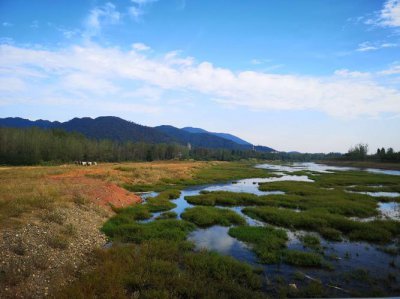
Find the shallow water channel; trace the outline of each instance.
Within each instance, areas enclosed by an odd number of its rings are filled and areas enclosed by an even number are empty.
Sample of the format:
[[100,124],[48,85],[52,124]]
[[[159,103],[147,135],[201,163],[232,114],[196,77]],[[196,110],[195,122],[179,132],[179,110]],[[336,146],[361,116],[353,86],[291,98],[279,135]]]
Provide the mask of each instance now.
[[[343,285],[343,278],[346,272],[351,272],[357,269],[367,270],[371,276],[378,275],[378,277],[383,275],[387,276],[390,272],[396,276],[400,285],[400,258],[384,252],[378,246],[363,242],[351,242],[347,240],[340,242],[327,241],[320,237],[325,257],[330,257],[329,262],[334,266],[334,271],[325,269],[307,268],[292,266],[286,264],[268,265],[259,264],[257,257],[251,250],[250,246],[228,235],[229,227],[225,227],[216,225],[208,228],[199,228],[190,234],[188,239],[194,243],[197,249],[206,249],[216,251],[222,254],[231,256],[237,259],[262,268],[264,273],[266,288],[273,288],[273,280],[278,276],[284,277],[287,283],[293,283],[293,273],[300,272],[306,275],[306,280],[319,279],[330,292],[330,296],[344,297],[349,294],[345,288],[349,288],[353,290],[362,289],[364,285],[356,279],[349,284]],[[296,181],[313,182],[307,176],[292,175],[287,173],[303,170],[325,173],[332,171],[354,170],[348,167],[334,167],[312,163],[296,163],[292,166],[264,164],[256,166],[272,171],[282,176],[267,178],[251,178],[219,184],[196,186],[182,190],[180,197],[172,201],[178,206],[171,210],[177,214],[179,219],[184,209],[194,207],[186,201],[184,197],[198,194],[202,191],[223,191],[252,193],[258,195],[285,194],[281,191],[265,192],[258,190],[258,183],[281,181]],[[379,209],[382,215],[395,220],[400,220],[400,204],[393,202],[379,204]],[[305,231],[288,231],[289,240],[287,244],[288,249],[309,251],[302,246],[299,238]],[[249,226],[259,226],[268,225],[263,222],[255,220],[245,215],[241,211],[243,207],[238,206],[234,207],[219,207],[233,210],[245,218]],[[153,217],[142,222],[152,221],[162,213],[153,213]],[[391,171],[380,171],[389,175],[400,175]],[[152,193],[142,198],[156,195],[158,193]],[[301,285],[302,282],[295,282]],[[375,172],[375,170],[365,170]],[[375,194],[367,194],[373,196]]]

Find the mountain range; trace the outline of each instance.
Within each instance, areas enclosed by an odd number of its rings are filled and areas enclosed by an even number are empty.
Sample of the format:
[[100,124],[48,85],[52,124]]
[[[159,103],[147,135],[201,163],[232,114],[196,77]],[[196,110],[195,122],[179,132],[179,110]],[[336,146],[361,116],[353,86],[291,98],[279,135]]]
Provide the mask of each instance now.
[[121,142],[125,141],[155,143],[177,143],[185,145],[190,144],[194,148],[198,147],[205,148],[216,148],[236,150],[249,150],[253,149],[267,153],[275,150],[265,146],[256,146],[236,136],[226,133],[218,133],[210,132],[200,128],[186,127],[180,129],[172,126],[166,125],[151,127],[140,125],[117,117],[109,116],[103,116],[92,119],[88,117],[78,118],[74,118],[65,122],[42,120],[33,121],[17,117],[0,118],[0,127],[9,127],[20,128],[37,127],[45,129],[58,128],[71,132],[78,132],[89,138],[102,139],[108,139]]

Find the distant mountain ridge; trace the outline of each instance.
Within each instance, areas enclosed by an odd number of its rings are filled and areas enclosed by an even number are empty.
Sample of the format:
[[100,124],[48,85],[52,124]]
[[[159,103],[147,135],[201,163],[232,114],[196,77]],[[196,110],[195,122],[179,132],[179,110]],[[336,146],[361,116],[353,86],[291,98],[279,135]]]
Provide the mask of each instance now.
[[39,120],[35,121],[19,118],[10,118],[0,119],[0,126],[21,128],[25,127],[54,128],[59,128],[71,132],[78,132],[90,138],[101,139],[108,139],[116,141],[124,141],[158,143],[164,143],[175,142],[175,139],[153,128],[136,124],[117,117],[109,116],[99,117],[93,119],[88,117],[78,118],[74,118],[66,122],[54,122]]
[[238,137],[231,134],[225,133],[220,133],[210,132],[200,128],[189,127],[185,127],[181,129],[191,133],[206,133],[214,135],[225,139],[230,140],[238,144],[252,146],[252,144]]
[[230,140],[216,136],[210,133],[191,133],[185,130],[181,129],[171,126],[164,125],[162,126],[158,126],[154,128],[178,140],[184,144],[190,143],[192,147],[218,148],[231,149],[238,149],[245,150],[249,148],[242,145],[234,142]]
[[212,148],[217,149],[217,148],[235,150],[250,150],[254,149],[258,151],[268,152],[275,151],[271,148],[262,146],[254,146],[248,142],[233,135],[225,133],[213,133],[200,128],[185,127],[181,129],[171,126],[165,125],[154,127],[143,126],[114,116],[101,116],[93,119],[89,117],[75,118],[65,122],[42,120],[33,121],[17,117],[0,118],[0,127],[11,127],[18,128],[37,127],[45,129],[54,128],[59,128],[71,132],[78,132],[90,138],[101,139],[108,139],[122,142],[126,141],[154,143],[179,143],[185,145],[190,143],[192,147]]

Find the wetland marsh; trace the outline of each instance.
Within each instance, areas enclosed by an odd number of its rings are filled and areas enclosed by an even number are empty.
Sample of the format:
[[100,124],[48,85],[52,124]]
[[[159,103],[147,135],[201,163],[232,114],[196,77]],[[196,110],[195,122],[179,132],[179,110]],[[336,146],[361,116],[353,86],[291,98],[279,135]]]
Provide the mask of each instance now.
[[[158,191],[144,197],[143,204],[117,210],[117,214],[104,224],[102,230],[114,243],[111,255],[115,255],[122,243],[128,244],[140,252],[142,247],[154,246],[155,242],[186,248],[178,253],[175,261],[171,261],[177,275],[208,275],[213,278],[213,289],[203,281],[198,283],[203,288],[193,290],[192,296],[214,296],[216,291],[220,297],[240,298],[244,296],[287,297],[307,297],[392,296],[400,294],[400,247],[399,243],[400,227],[398,208],[400,198],[396,192],[400,187],[400,179],[397,174],[327,166],[310,163],[299,163],[292,165],[268,164],[257,165],[254,169],[251,165],[239,166],[250,170],[241,174],[242,179],[202,185],[194,185],[182,188],[187,182],[182,181],[177,185],[171,184],[157,187]],[[164,294],[168,297],[183,297],[187,291],[185,286],[170,287],[150,279],[147,283],[140,281],[133,286],[145,299],[150,294]],[[230,267],[232,262],[249,276],[243,276],[236,293],[227,293],[224,284],[231,282],[238,273],[225,272],[217,274],[217,264],[221,267]],[[68,292],[91,286],[96,293],[96,283],[89,280],[76,283]],[[184,259],[189,255],[201,259],[203,263],[194,268]],[[166,274],[161,266],[146,270],[161,277]],[[255,168],[264,172],[263,176],[253,178]],[[103,265],[102,261],[94,273],[101,273]],[[131,277],[132,273],[127,270],[123,277]],[[170,277],[176,285],[180,279]],[[160,265],[164,265],[165,257],[161,257]],[[163,254],[170,255],[169,248]],[[370,194],[371,190],[382,193]],[[387,197],[388,189],[392,194]],[[126,285],[120,281],[125,290]],[[259,282],[252,284],[253,279]]]

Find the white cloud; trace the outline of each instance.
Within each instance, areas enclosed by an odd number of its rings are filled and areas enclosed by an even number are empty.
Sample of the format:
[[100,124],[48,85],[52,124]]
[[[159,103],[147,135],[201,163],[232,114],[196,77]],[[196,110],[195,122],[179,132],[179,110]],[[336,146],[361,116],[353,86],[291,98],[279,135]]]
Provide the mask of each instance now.
[[400,74],[400,62],[394,62],[389,69],[383,70],[377,73],[380,75],[393,75]]
[[70,39],[80,34],[81,32],[81,31],[77,29],[74,29],[70,30],[72,29],[57,28],[57,30],[61,32],[65,38]]
[[254,58],[256,59],[253,59],[249,62],[254,65],[259,65],[271,62],[271,60],[269,59],[260,59]]
[[130,16],[134,18],[135,21],[140,21],[140,17],[145,14],[145,7],[150,4],[154,2],[156,2],[159,0],[131,0],[132,4],[133,5],[129,7],[128,12]]
[[0,92],[14,92],[24,90],[26,86],[25,85],[23,81],[21,79],[13,77],[0,77]]
[[384,5],[384,6],[380,13],[380,24],[385,26],[396,27],[400,27],[400,1],[398,0],[388,0]]
[[6,22],[2,22],[2,26],[5,27],[11,27],[14,25],[12,23]]
[[138,7],[134,6],[133,6],[128,9],[128,13],[137,21],[139,21],[140,17],[144,14],[143,10]]
[[[27,86],[26,90],[8,95],[12,98],[35,98],[39,100],[46,98],[70,98],[74,100],[108,102],[112,99],[116,107],[126,107],[123,105],[146,105],[142,97],[146,95],[156,101],[165,92],[196,95],[208,102],[212,98],[219,103],[233,107],[242,107],[255,110],[314,110],[341,117],[376,116],[385,113],[400,114],[400,89],[386,86],[382,82],[382,77],[376,78],[377,74],[357,72],[344,69],[336,71],[333,75],[323,77],[273,74],[264,72],[248,71],[235,72],[229,69],[217,67],[209,62],[196,62],[192,57],[181,57],[177,51],[170,52],[156,59],[134,51],[124,51],[117,48],[107,48],[92,44],[85,46],[75,46],[61,50],[28,49],[4,44],[0,48],[0,68],[15,71],[15,76]],[[43,77],[34,77],[27,75],[30,71],[40,72]]]
[[360,52],[375,51],[380,49],[389,48],[398,47],[398,44],[394,43],[383,42],[374,42],[376,43],[368,42],[364,42],[359,44],[357,49],[355,50]]
[[345,69],[335,70],[334,74],[341,77],[350,78],[367,78],[371,77],[371,74],[367,72],[351,71],[347,69]]
[[365,20],[364,23],[368,25],[378,26],[385,27],[400,27],[400,0],[386,0],[381,10],[375,12],[373,17],[363,18]]
[[110,81],[106,79],[99,77],[93,76],[95,75],[89,76],[84,73],[76,73],[74,72],[65,76],[64,76],[61,82],[64,88],[68,90],[77,90],[91,93],[96,94],[108,94],[117,92],[118,88]]
[[147,51],[151,49],[150,47],[142,43],[134,43],[132,46],[132,48],[138,51]]
[[117,11],[115,5],[109,2],[108,2],[102,6],[96,7],[91,10],[86,20],[86,31],[84,35],[89,38],[99,34],[101,31],[103,25],[110,24],[116,24],[120,22],[121,16],[120,12]]
[[164,61],[169,65],[173,65],[190,66],[194,63],[194,58],[190,57],[183,57],[185,58],[180,57],[180,51],[173,51],[166,53],[164,57]]

